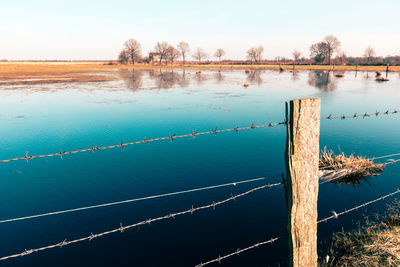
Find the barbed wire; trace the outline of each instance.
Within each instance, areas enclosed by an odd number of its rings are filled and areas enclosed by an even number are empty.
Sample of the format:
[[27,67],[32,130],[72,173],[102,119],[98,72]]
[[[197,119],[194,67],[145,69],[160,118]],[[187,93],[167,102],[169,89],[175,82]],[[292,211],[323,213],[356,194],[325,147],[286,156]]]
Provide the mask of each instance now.
[[392,111],[388,110],[385,112],[381,112],[377,111],[373,113],[366,113],[360,114],[356,113],[352,115],[333,116],[331,115],[325,117],[321,117],[321,119],[330,119],[328,120],[335,119],[345,119],[354,118],[358,118],[362,117],[363,118],[375,116],[385,115],[396,114],[400,113],[400,110],[394,110]]
[[[25,156],[7,159],[0,160],[0,163],[2,163],[23,160],[29,161],[29,160],[38,158],[55,157],[60,157],[62,160],[65,155],[85,152],[109,149],[114,148],[123,148],[127,146],[144,143],[147,143],[164,140],[172,140],[180,138],[193,137],[200,135],[214,134],[226,132],[237,132],[243,130],[271,127],[281,125],[286,125],[287,123],[285,120],[284,122],[272,123],[267,124],[259,125],[252,124],[251,126],[243,127],[239,127],[237,126],[233,128],[220,130],[219,131],[217,126],[214,130],[202,132],[196,132],[192,130],[192,133],[182,135],[178,135],[174,134],[167,137],[152,138],[150,139],[145,138],[139,141],[129,142],[124,143],[123,139],[120,144],[113,145],[107,146],[98,146],[92,145],[92,147],[78,150],[69,151],[65,151],[61,150],[57,153],[38,155],[29,155],[27,151],[25,152]],[[394,110],[392,111],[388,110],[385,112],[381,112],[358,114],[350,115],[334,116],[330,115],[325,117],[320,117],[320,119],[343,119],[356,118],[363,117],[361,118],[376,116],[394,114],[400,113],[400,110]]]
[[340,216],[353,211],[369,205],[379,201],[400,193],[400,189],[397,189],[397,190],[393,192],[383,196],[371,201],[366,202],[360,205],[354,207],[348,210],[345,210],[341,212],[337,213],[334,211],[331,212],[334,214],[318,221],[317,223],[325,222],[329,220],[337,218]]
[[63,210],[33,215],[21,217],[0,220],[0,224],[4,223],[11,222],[26,220],[36,218],[49,216],[80,211],[92,209],[117,205],[135,202],[145,200],[160,198],[170,196],[178,195],[188,193],[201,191],[230,186],[235,186],[241,184],[249,183],[264,180],[269,178],[280,177],[280,175],[275,175],[271,176],[268,176],[238,181],[222,184],[204,187],[174,192],[143,197],[125,200],[100,204],[83,207]]
[[42,247],[34,249],[26,249],[23,252],[7,256],[1,257],[0,261],[7,260],[7,259],[25,256],[37,252],[58,247],[61,247],[85,241],[90,241],[96,238],[118,232],[123,232],[126,230],[134,228],[139,226],[146,225],[159,221],[169,219],[174,219],[175,217],[187,214],[192,214],[198,211],[212,208],[215,209],[215,207],[234,200],[247,195],[254,192],[265,188],[269,188],[278,186],[283,183],[276,183],[274,184],[268,184],[251,189],[243,193],[237,194],[230,197],[226,199],[206,205],[197,207],[182,211],[173,213],[159,217],[142,221],[137,223],[125,226],[121,223],[119,228],[95,234],[91,233],[91,235],[77,239],[69,241],[66,239],[63,241],[55,244]]
[[[269,240],[257,243],[243,249],[237,249],[236,251],[226,255],[222,256],[218,256],[218,258],[196,265],[195,267],[203,267],[209,264],[219,262],[217,263],[221,263],[221,261],[225,259],[249,250],[260,247],[260,246],[275,242],[280,237],[276,237]],[[353,208],[337,213],[334,211],[332,211],[333,215],[317,221],[317,224],[328,221],[332,219],[335,219],[342,215],[346,214],[379,201],[394,195],[400,193],[400,189],[397,189],[397,190],[393,192],[371,201],[366,202]]]
[[279,237],[277,237],[269,240],[257,243],[243,249],[239,249],[239,248],[234,252],[231,253],[223,256],[219,256],[219,257],[212,260],[208,261],[204,263],[201,263],[195,266],[196,267],[202,267],[212,263],[217,263],[215,262],[221,263],[221,261],[232,256],[239,255],[239,254],[248,250],[249,250],[260,247],[261,246],[272,243],[279,239]]
[[163,137],[147,139],[146,136],[143,140],[131,142],[126,142],[126,143],[122,140],[120,144],[99,147],[94,145],[90,148],[83,149],[70,151],[61,151],[57,153],[38,155],[30,155],[26,151],[25,156],[8,159],[0,160],[0,163],[22,160],[26,160],[27,162],[32,159],[40,158],[53,157],[60,157],[62,160],[65,155],[85,152],[109,149],[114,148],[123,148],[126,146],[145,143],[149,143],[164,140],[170,140],[171,142],[175,139],[191,137],[195,138],[195,136],[212,134],[215,135],[218,133],[229,132],[238,132],[238,131],[254,129],[272,127],[280,125],[285,125],[287,122],[281,122],[277,123],[271,123],[267,124],[259,125],[252,124],[251,126],[243,127],[239,127],[237,126],[233,128],[220,130],[216,128],[214,130],[203,132],[198,132],[192,131],[192,133],[182,135],[178,135],[174,134],[167,137]]

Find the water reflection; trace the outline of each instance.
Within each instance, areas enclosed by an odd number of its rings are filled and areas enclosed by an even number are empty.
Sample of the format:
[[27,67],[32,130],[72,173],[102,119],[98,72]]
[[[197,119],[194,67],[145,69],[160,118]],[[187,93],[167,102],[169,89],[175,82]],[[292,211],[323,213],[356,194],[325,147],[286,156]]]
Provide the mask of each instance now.
[[335,90],[337,87],[337,83],[336,79],[332,79],[332,75],[331,71],[317,70],[313,71],[310,71],[309,74],[308,84],[317,88],[321,90],[322,91],[326,91],[326,92]]
[[247,77],[247,81],[254,84],[254,83],[260,86],[263,83],[262,74],[265,71],[261,70],[248,70],[247,72],[246,70]]
[[141,70],[127,70],[129,71],[124,71],[119,73],[120,77],[122,78],[125,83],[126,87],[134,91],[139,90],[142,86],[142,79],[144,72]]
[[215,81],[217,81],[219,83],[223,82],[225,79],[225,77],[220,70],[219,71],[215,73],[214,77]]

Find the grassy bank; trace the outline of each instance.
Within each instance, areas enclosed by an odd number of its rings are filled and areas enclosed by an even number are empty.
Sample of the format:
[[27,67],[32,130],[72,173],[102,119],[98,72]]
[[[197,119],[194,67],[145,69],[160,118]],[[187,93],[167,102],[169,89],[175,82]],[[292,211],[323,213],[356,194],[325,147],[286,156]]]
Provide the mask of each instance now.
[[389,206],[387,214],[379,217],[373,222],[367,222],[365,226],[356,231],[346,233],[342,232],[334,234],[333,245],[327,262],[322,266],[353,266],[357,267],[366,266],[400,266],[400,202],[396,201]]

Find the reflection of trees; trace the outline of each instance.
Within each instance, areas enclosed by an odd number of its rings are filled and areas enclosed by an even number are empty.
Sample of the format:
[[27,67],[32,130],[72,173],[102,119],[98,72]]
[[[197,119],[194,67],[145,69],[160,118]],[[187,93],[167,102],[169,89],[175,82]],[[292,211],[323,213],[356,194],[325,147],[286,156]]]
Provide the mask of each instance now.
[[156,86],[161,89],[167,89],[172,87],[181,81],[182,79],[181,74],[180,76],[177,72],[171,71],[163,71],[159,70],[161,71],[150,71],[149,73],[149,77],[155,80]]
[[293,71],[292,76],[292,80],[295,81],[299,80],[300,77],[297,71]]
[[223,82],[225,78],[224,74],[223,76],[221,71],[217,71],[215,75],[214,76],[215,80],[220,83],[221,82]]
[[127,87],[128,88],[135,91],[139,89],[142,85],[142,81],[143,71],[141,70],[129,70],[127,71],[122,71],[121,70],[120,75],[124,81]]
[[207,76],[201,73],[202,72],[197,72],[195,75],[195,80],[197,84],[198,85],[204,84],[202,83],[207,80]]
[[337,87],[337,81],[332,79],[332,76],[330,71],[316,70],[314,71],[310,71],[309,74],[308,84],[317,88],[323,91],[332,91],[336,89]]
[[246,71],[247,75],[247,81],[254,84],[255,82],[257,85],[261,85],[263,82],[261,75],[263,71],[261,70],[249,70],[251,71]]
[[180,81],[178,83],[180,87],[184,88],[189,86],[190,84],[190,80],[187,76],[185,70],[185,68],[182,73]]

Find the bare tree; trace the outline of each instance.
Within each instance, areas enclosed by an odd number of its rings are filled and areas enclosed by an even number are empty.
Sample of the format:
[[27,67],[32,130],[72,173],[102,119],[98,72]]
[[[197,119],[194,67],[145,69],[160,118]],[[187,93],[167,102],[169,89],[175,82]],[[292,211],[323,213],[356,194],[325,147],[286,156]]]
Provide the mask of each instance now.
[[127,64],[125,63],[129,62],[129,56],[126,50],[124,49],[119,53],[118,60],[121,64]]
[[207,53],[202,49],[201,48],[197,48],[194,54],[192,55],[193,57],[194,58],[199,61],[199,62],[208,57]]
[[374,54],[376,54],[374,49],[370,46],[368,46],[364,53],[364,57],[367,57],[367,64],[368,64],[370,59],[376,55]]
[[261,46],[255,47],[250,48],[247,52],[247,56],[250,61],[255,61],[255,63],[257,63],[262,60],[262,55],[264,51],[264,50],[263,46],[259,45]]
[[341,44],[339,40],[334,36],[332,35],[328,35],[330,36],[326,36],[324,40],[322,41],[326,44],[328,61],[329,65],[331,64],[331,58],[334,53],[339,49]]
[[139,42],[134,39],[128,39],[124,44],[124,49],[126,52],[132,63],[133,65],[135,62],[135,61],[141,58],[141,46]]
[[169,45],[167,42],[161,42],[163,43],[158,42],[157,43],[154,49],[155,51],[155,52],[159,54],[159,62],[161,66],[162,60],[163,59],[167,60],[166,58],[167,52]]
[[218,48],[214,54],[214,57],[219,58],[220,63],[221,61],[221,56],[222,58],[225,54],[225,52],[222,48]]
[[301,52],[296,49],[292,52],[292,54],[294,59],[294,63],[298,63],[296,62],[300,59],[301,55]]
[[169,46],[168,47],[166,51],[166,61],[168,61],[169,60],[173,65],[174,60],[180,56],[180,52],[174,47],[171,45]]
[[313,58],[316,63],[323,63],[328,56],[328,50],[329,50],[326,43],[324,42],[318,42],[320,43],[313,44],[310,48],[310,57]]
[[183,64],[185,64],[186,55],[190,52],[190,48],[188,43],[186,42],[180,42],[178,45],[178,51],[179,49],[181,56],[182,54]]

